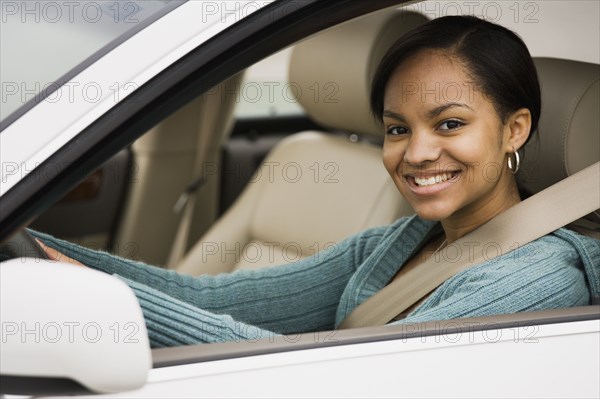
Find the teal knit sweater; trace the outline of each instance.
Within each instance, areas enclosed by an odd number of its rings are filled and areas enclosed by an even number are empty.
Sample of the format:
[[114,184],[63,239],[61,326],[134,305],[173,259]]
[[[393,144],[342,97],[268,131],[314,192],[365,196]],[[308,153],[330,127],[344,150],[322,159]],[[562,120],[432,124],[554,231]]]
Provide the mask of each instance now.
[[[152,347],[158,347],[238,340],[253,340],[279,334],[332,330],[355,308],[386,285],[408,259],[440,225],[414,217],[400,219],[391,226],[373,228],[352,236],[332,248],[292,264],[254,270],[242,270],[227,274],[193,277],[87,249],[40,233],[33,233],[48,245],[92,268],[119,276],[133,289],[142,308]],[[459,273],[445,282],[405,318],[392,324],[492,315],[590,304],[590,296],[600,295],[600,242],[561,228],[555,232],[518,249],[518,255],[509,253]]]

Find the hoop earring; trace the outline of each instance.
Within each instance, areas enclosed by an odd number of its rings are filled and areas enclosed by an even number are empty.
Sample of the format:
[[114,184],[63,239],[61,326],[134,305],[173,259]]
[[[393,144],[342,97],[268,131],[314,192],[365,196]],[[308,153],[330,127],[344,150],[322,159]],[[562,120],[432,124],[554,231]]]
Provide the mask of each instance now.
[[518,171],[520,167],[520,157],[517,151],[515,151],[513,146],[513,152],[515,160],[515,164],[513,169],[513,164],[511,155],[509,152],[508,157],[508,168],[511,172],[512,174],[516,174]]

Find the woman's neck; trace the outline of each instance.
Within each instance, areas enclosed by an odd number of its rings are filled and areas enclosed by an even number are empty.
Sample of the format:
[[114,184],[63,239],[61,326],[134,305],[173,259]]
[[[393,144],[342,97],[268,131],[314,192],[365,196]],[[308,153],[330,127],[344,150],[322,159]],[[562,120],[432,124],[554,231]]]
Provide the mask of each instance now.
[[473,204],[468,208],[457,212],[441,222],[446,237],[447,243],[451,243],[484,224],[499,214],[521,201],[520,195],[515,180],[511,178],[508,183],[502,186],[498,185],[497,188],[487,200],[477,204]]

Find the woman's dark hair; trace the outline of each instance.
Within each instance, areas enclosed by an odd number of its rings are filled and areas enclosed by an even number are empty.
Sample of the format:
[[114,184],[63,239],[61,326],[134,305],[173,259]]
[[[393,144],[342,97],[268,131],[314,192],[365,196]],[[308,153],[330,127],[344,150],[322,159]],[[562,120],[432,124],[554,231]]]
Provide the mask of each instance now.
[[393,45],[381,61],[374,77],[371,92],[371,111],[379,122],[383,119],[383,103],[385,88],[392,74],[403,61],[423,50],[447,50],[450,56],[454,56],[465,66],[477,89],[490,98],[504,124],[509,114],[521,108],[529,108],[532,118],[531,134],[536,131],[541,109],[541,96],[537,73],[530,54],[523,40],[513,32],[503,27],[472,16],[446,16],[428,22],[406,33]]

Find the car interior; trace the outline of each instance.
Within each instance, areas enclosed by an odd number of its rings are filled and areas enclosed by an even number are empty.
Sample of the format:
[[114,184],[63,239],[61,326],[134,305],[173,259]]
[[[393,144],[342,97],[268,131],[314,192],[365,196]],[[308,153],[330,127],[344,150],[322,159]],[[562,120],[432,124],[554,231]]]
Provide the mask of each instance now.
[[[269,117],[235,120],[235,109],[244,73],[234,76],[174,113],[98,170],[33,223],[31,227],[85,245],[193,275],[214,274],[287,263],[313,254],[354,233],[369,227],[388,224],[413,212],[399,194],[381,163],[382,129],[370,115],[368,103],[369,84],[377,64],[391,43],[404,32],[427,20],[426,16],[412,11],[386,10],[342,24],[302,41],[293,47],[289,69],[289,83],[294,85],[297,101],[305,112],[305,116]],[[519,178],[523,191],[530,195],[600,160],[599,68],[597,64],[548,58],[535,58],[542,89],[542,115],[538,129],[539,137],[531,140],[525,149]],[[584,234],[600,238],[600,214],[596,212],[569,226]]]

